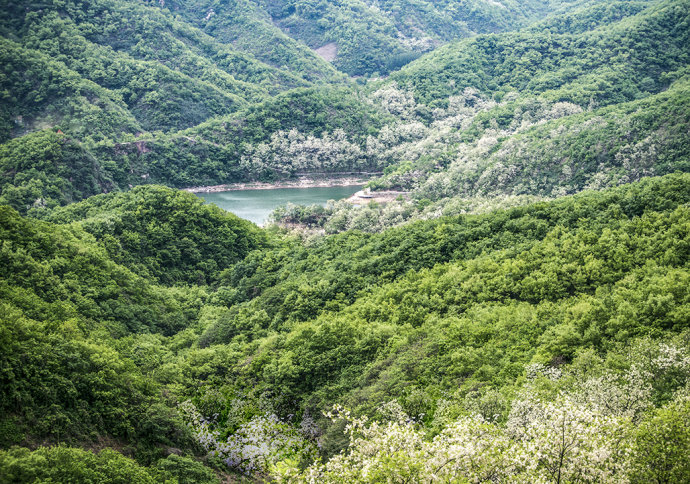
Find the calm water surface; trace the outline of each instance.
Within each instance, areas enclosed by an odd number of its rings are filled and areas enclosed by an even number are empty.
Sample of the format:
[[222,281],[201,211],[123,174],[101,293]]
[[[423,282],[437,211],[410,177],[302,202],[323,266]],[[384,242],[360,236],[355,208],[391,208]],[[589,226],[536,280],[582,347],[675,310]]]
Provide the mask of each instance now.
[[286,188],[255,190],[236,190],[212,193],[196,193],[201,198],[207,203],[212,203],[241,217],[260,225],[266,221],[270,213],[277,207],[289,203],[310,205],[315,204],[325,205],[328,200],[336,200],[349,197],[362,188],[362,184],[355,186],[322,187],[314,188]]

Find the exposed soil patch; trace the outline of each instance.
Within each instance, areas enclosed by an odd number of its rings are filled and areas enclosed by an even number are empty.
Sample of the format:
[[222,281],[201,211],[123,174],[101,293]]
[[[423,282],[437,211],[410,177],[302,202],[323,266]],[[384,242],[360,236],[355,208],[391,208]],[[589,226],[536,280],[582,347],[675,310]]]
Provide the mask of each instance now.
[[314,50],[316,53],[328,62],[333,62],[337,55],[338,48],[336,43],[332,42]]

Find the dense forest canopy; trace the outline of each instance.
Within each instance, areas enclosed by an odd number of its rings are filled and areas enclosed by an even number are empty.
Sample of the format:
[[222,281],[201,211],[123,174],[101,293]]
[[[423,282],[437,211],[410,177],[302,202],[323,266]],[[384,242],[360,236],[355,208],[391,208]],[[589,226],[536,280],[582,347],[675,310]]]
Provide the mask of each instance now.
[[[690,0],[439,0],[159,0],[44,0],[1,3],[0,46],[0,483],[49,482],[389,482],[690,482],[690,45]],[[279,207],[262,229],[179,188],[249,182],[271,183],[367,173],[370,193],[384,201]]]

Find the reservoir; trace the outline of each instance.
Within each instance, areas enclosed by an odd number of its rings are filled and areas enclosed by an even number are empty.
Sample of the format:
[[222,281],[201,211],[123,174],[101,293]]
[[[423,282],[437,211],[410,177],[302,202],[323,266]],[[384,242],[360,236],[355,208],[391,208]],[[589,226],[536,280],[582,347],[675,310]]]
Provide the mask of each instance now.
[[349,197],[361,189],[362,185],[347,186],[300,188],[252,189],[205,193],[195,193],[207,203],[212,203],[223,209],[255,223],[261,225],[266,221],[270,213],[277,207],[289,203],[305,205],[319,204],[325,207],[327,200],[337,200]]

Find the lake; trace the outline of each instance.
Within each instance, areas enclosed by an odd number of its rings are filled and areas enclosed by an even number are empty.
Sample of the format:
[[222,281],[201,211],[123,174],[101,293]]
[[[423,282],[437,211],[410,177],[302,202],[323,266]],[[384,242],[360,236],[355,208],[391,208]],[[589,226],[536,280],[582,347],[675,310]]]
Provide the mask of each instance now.
[[288,203],[308,205],[317,204],[325,206],[328,200],[337,200],[349,197],[361,189],[362,185],[353,186],[318,187],[310,188],[286,188],[237,190],[209,193],[195,193],[206,202],[215,204],[221,208],[260,225],[266,221],[270,213],[277,207]]

